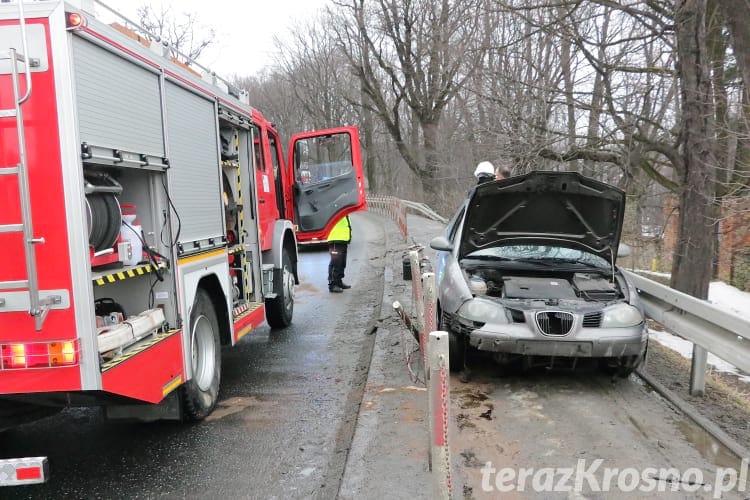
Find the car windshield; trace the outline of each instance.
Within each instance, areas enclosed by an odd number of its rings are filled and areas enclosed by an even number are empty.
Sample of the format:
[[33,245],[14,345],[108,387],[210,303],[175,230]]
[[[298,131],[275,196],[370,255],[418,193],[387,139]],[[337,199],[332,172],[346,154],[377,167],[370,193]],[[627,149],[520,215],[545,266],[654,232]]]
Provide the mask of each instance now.
[[608,262],[604,258],[582,250],[556,246],[542,245],[508,245],[481,249],[467,254],[466,258],[492,259],[520,261],[537,261],[541,262],[550,261],[586,265],[606,269],[610,267]]

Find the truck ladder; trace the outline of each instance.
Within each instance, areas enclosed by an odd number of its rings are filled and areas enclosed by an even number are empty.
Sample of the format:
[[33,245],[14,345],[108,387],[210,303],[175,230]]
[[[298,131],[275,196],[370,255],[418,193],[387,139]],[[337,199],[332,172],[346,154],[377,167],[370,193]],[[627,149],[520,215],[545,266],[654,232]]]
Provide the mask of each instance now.
[[[29,314],[34,317],[36,330],[40,330],[51,305],[59,302],[60,297],[47,297],[43,301],[40,297],[35,250],[35,244],[44,243],[44,238],[35,238],[33,230],[26,146],[22,105],[31,95],[32,87],[30,63],[25,55],[28,51],[25,20],[23,9],[23,0],[19,0],[18,3],[21,34],[24,53],[20,55],[14,47],[7,53],[0,54],[0,59],[10,58],[10,62],[14,100],[14,108],[0,109],[0,118],[15,118],[17,133],[19,156],[19,161],[17,165],[0,167],[0,176],[15,175],[18,181],[22,223],[0,225],[0,233],[23,233],[24,249],[27,276],[26,280],[0,281],[0,290],[27,290],[29,294]],[[18,62],[24,63],[25,69],[26,92],[21,96]],[[5,300],[0,298],[0,312],[5,307]]]

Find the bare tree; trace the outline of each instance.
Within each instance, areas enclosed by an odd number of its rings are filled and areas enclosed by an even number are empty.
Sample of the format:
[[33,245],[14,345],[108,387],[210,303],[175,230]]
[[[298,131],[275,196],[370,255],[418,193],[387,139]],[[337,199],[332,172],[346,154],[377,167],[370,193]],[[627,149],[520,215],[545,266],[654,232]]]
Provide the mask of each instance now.
[[471,184],[471,166],[484,159],[511,166],[515,174],[537,169],[576,169],[627,190],[629,202],[628,224],[631,238],[641,238],[641,225],[665,217],[659,200],[669,191],[679,202],[679,230],[672,285],[697,296],[704,296],[711,273],[712,250],[718,219],[718,198],[747,195],[750,176],[750,93],[749,89],[750,43],[741,28],[750,17],[749,0],[558,0],[552,3],[535,0],[336,0],[326,19],[301,26],[292,41],[281,47],[278,69],[252,81],[264,109],[277,109],[281,120],[334,123],[342,119],[360,124],[367,150],[369,185],[414,198],[416,185],[429,203],[447,213]]
[[342,0],[336,3],[338,10],[332,12],[338,43],[347,56],[349,64],[361,83],[361,89],[368,99],[364,103],[385,125],[404,161],[421,182],[422,189],[428,201],[434,203],[439,202],[439,127],[446,107],[473,71],[481,57],[480,36],[481,0],[443,0],[436,2],[429,0]]
[[[154,10],[149,4],[144,4],[137,8],[137,14],[140,24],[148,31],[159,38],[159,41],[166,41],[174,51],[172,55],[175,59],[179,60],[188,66],[199,57],[204,50],[216,41],[216,34],[214,28],[201,26],[197,22],[197,13],[182,13],[176,16],[170,7],[161,6],[160,10]],[[186,55],[189,59],[184,59],[179,53]]]

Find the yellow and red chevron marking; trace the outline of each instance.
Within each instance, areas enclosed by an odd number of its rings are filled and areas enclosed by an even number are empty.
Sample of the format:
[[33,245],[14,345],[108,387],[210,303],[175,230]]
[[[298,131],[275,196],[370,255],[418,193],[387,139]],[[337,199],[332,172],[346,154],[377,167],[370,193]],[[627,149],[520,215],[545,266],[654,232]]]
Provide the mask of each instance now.
[[235,311],[240,308],[246,308],[243,312],[235,316],[233,321],[235,342],[239,341],[242,337],[262,323],[265,319],[265,311],[262,303],[251,303],[235,308]]
[[250,306],[250,304],[243,304],[233,309],[233,317],[236,319],[243,313],[249,310]]

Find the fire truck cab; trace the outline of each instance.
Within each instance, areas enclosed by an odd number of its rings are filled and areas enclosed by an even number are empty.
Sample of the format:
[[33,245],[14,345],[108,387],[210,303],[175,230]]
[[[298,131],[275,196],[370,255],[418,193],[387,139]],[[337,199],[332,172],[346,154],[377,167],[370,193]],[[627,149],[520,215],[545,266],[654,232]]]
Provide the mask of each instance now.
[[13,411],[68,406],[102,406],[109,418],[199,420],[209,414],[216,404],[221,372],[221,345],[233,345],[263,322],[280,329],[292,321],[297,270],[297,230],[322,236],[342,215],[365,207],[359,140],[354,126],[293,135],[286,162],[275,127],[247,103],[247,94],[207,71],[200,72],[176,60],[172,49],[121,26],[103,24],[77,2],[51,1],[0,3],[0,347],[0,428]]

